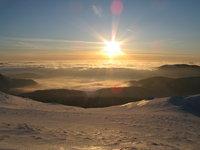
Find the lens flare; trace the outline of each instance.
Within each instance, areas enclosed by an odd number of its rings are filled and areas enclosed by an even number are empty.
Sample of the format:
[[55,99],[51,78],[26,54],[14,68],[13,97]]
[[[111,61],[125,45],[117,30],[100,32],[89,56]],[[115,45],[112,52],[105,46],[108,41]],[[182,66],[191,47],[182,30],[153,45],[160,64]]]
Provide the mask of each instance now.
[[121,0],[113,0],[111,6],[111,11],[113,15],[120,15],[122,13],[123,9],[123,4]]

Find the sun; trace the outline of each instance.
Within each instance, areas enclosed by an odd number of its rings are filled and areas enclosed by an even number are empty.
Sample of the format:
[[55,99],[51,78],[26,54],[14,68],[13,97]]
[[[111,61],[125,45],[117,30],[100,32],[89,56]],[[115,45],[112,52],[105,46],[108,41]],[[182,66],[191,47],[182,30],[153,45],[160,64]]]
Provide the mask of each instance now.
[[106,41],[104,42],[105,46],[104,44],[104,49],[103,50],[106,55],[111,58],[114,57],[122,55],[123,53],[121,49],[120,42],[114,41]]

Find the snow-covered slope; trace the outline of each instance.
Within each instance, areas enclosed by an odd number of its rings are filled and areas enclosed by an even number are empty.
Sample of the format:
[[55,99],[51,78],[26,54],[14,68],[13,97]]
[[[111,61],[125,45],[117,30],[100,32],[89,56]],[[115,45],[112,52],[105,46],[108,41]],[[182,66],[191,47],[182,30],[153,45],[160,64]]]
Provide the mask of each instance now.
[[54,105],[49,103],[44,103],[32,100],[27,98],[23,98],[11,95],[6,94],[0,91],[0,106],[3,107],[7,108],[22,109],[28,109],[35,110],[48,111],[59,112],[72,111],[80,111],[84,109],[69,106],[59,105],[60,104]]
[[[196,95],[191,97],[181,98],[164,98],[149,100],[151,101],[143,100],[138,102],[134,102],[123,105],[104,108],[98,108],[86,109],[61,105],[47,104],[34,101],[29,99],[25,99],[0,92],[0,149],[16,149],[23,150],[27,149],[34,150],[55,150],[111,150],[154,149],[164,150],[169,149],[189,149],[198,150],[200,147],[200,119],[197,115],[185,108],[193,108],[190,104],[197,106],[200,100],[200,95]],[[183,101],[185,103],[179,103]]]

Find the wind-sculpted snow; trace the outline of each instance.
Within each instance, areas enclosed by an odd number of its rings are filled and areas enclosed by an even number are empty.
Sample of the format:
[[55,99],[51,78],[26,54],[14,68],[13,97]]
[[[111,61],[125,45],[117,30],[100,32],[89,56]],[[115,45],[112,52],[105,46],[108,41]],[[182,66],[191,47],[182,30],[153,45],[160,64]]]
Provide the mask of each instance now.
[[194,95],[196,96],[182,97],[171,97],[170,100],[171,103],[180,107],[182,110],[187,111],[198,116],[200,116],[200,95]]
[[[86,109],[61,105],[57,105],[38,102],[29,99],[25,99],[0,92],[0,149],[25,150],[91,150],[131,150],[135,149],[144,150],[152,150],[156,149],[163,150],[172,150],[176,149],[187,150],[189,149],[198,150],[200,143],[200,118],[187,110],[183,110],[180,104],[182,102],[180,97],[177,104],[171,102],[171,98],[164,98],[148,100],[142,100],[137,102],[133,102],[123,105],[114,106],[105,108],[96,108]],[[187,100],[199,102],[199,95],[182,98],[183,101]],[[184,103],[185,107],[189,103]]]

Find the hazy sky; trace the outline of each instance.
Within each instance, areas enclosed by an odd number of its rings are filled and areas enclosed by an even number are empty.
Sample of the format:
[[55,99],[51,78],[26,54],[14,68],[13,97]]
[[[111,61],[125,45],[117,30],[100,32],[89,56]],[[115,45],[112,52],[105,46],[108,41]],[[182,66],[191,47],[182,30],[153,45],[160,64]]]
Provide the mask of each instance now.
[[96,52],[100,50],[102,46],[102,40],[100,37],[110,40],[112,31],[117,31],[116,40],[122,41],[120,40],[126,41],[122,47],[126,53],[145,53],[190,54],[199,55],[200,49],[200,0],[114,0],[118,4],[122,4],[115,6],[117,10],[113,10],[112,6],[113,0],[0,0],[0,54],[11,54],[16,53],[20,54],[25,53],[29,54],[34,53],[56,53],[61,51],[64,52],[77,52],[86,53],[91,51]]

